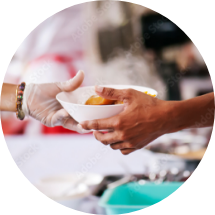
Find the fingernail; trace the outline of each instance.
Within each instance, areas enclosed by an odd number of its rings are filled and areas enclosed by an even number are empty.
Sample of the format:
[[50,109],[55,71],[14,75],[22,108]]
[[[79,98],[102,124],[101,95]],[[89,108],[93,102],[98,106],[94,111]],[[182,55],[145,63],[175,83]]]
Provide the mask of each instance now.
[[84,71],[80,70],[79,70],[76,75],[76,76],[80,74],[80,73]]
[[102,93],[104,88],[104,87],[99,86],[95,86],[95,90],[100,93]]
[[75,76],[78,76],[79,75],[81,71],[79,70],[76,74]]
[[67,84],[71,84],[71,82],[73,82],[75,77],[77,77],[81,72],[81,70],[79,70],[74,77],[68,80],[67,83]]
[[85,132],[85,131],[81,125],[79,124],[77,125],[78,131],[79,133],[84,134]]

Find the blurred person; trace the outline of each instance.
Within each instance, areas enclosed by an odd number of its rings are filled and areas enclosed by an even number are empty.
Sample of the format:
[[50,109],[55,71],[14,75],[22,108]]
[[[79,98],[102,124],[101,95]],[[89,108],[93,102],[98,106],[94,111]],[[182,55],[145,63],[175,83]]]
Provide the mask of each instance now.
[[[81,34],[77,36],[77,33],[86,20],[85,8],[87,8],[89,4],[81,4],[70,7],[59,12],[48,18],[37,26],[25,39],[16,51],[7,70],[4,82],[9,83],[17,84],[22,82],[38,84],[56,82],[62,82],[74,77],[80,67],[84,69],[85,64],[84,64],[83,59],[85,51],[84,38]],[[44,126],[34,120],[28,119],[30,120],[20,121],[14,120],[14,115],[9,112],[2,112],[1,118],[4,134],[19,134],[24,133],[28,135],[35,135],[43,133],[47,134],[54,133],[74,133],[61,127],[56,127],[52,128]],[[89,80],[88,76],[85,80]]]
[[[121,150],[122,154],[126,155],[144,147],[151,142],[164,134],[176,132],[182,130],[182,129],[208,127],[213,126],[214,120],[214,93],[211,93],[188,100],[180,101],[166,101],[155,98],[138,91],[131,89],[121,90],[108,88],[97,86],[96,89],[96,93],[100,96],[107,99],[123,101],[125,106],[123,112],[111,118],[103,119],[81,122],[80,124],[83,129],[89,130],[94,129],[94,137],[105,145],[110,145],[111,148],[115,150]],[[110,132],[104,133],[98,130],[107,130]]]
[[40,122],[44,125],[48,127],[62,126],[67,129],[81,133],[85,132],[77,126],[78,123],[67,113],[56,99],[56,95],[61,92],[69,92],[73,91],[79,87],[82,83],[84,79],[84,75],[83,71],[79,71],[77,75],[72,79],[65,82],[61,82],[41,84],[30,84],[26,86],[20,94],[17,93],[18,86],[16,85],[4,83],[2,89],[0,108],[1,111],[17,112],[17,101],[18,96],[22,94],[21,98],[24,99],[20,102],[22,103],[21,108],[23,110],[24,116],[30,116]]

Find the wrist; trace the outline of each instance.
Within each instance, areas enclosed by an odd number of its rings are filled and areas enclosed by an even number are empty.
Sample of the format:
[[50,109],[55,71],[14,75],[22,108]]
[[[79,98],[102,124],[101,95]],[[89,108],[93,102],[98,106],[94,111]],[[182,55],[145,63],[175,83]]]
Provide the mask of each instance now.
[[165,109],[164,113],[165,119],[164,117],[165,123],[164,127],[165,133],[173,133],[181,130],[186,128],[185,123],[184,117],[184,113],[186,113],[186,110],[183,110],[183,101],[166,101],[165,104]]
[[26,85],[25,90],[23,96],[23,103],[22,108],[24,113],[26,117],[30,115],[29,107],[28,103],[29,97],[30,99],[31,89],[33,84],[28,84],[30,85]]
[[3,111],[16,112],[16,93],[17,85],[7,84],[4,83],[2,87],[1,99],[0,106],[0,110]]

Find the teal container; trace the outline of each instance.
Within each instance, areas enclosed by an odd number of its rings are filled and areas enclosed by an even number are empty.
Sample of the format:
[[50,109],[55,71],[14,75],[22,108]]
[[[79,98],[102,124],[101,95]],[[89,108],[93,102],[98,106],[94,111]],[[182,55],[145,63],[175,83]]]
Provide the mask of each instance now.
[[128,213],[143,209],[159,202],[164,199],[170,195],[180,187],[184,183],[178,182],[174,182],[154,183],[148,182],[142,185],[136,182],[133,182],[120,186],[114,189],[110,189],[106,190],[101,199],[99,203],[100,206],[105,208],[106,212],[108,215]]

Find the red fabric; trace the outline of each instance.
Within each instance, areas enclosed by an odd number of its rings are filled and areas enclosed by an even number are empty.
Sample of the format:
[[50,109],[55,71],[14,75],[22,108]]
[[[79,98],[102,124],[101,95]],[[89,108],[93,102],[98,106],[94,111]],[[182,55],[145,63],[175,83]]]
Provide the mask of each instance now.
[[[36,59],[35,62],[40,60],[43,59],[50,59],[56,62],[63,63],[61,64],[66,64],[68,68],[68,72],[69,72],[71,78],[72,78],[76,75],[76,71],[73,65],[72,64],[73,58],[71,57],[60,55],[50,54],[48,55],[43,55]],[[81,54],[78,54],[77,57],[81,57]]]
[[72,133],[73,134],[78,132],[71,131],[62,127],[58,126],[59,127],[52,127],[54,128],[47,127],[43,125],[42,129],[42,133],[45,134],[70,134]]

